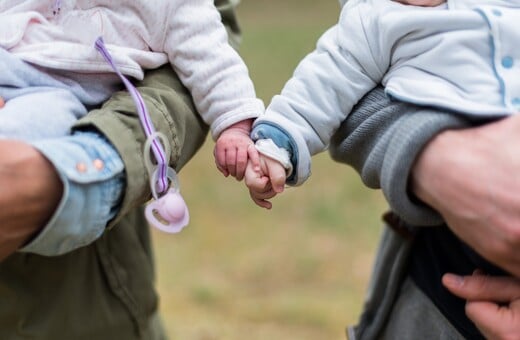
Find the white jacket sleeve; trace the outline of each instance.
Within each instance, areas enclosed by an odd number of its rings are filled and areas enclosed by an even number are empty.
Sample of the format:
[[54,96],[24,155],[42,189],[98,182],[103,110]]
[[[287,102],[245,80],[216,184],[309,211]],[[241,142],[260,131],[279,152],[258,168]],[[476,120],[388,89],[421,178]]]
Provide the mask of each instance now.
[[172,65],[183,83],[191,92],[197,109],[206,123],[210,125],[214,140],[223,130],[233,124],[246,119],[255,118],[264,111],[263,102],[257,98],[252,81],[249,77],[247,68],[238,54],[229,44],[226,30],[221,21],[220,15],[214,5],[212,0],[180,0],[171,2],[169,20],[164,43],[164,48]]
[[372,56],[377,42],[368,41],[366,33],[367,28],[357,7],[350,10],[348,2],[342,12],[339,24],[326,31],[318,41],[317,48],[300,62],[292,77],[285,85],[280,95],[275,96],[264,114],[255,122],[255,126],[264,123],[278,127],[294,141],[298,162],[295,166],[296,173],[298,177],[295,181],[296,186],[302,183],[310,176],[310,156],[326,149],[333,134],[357,102],[381,81],[388,62]]

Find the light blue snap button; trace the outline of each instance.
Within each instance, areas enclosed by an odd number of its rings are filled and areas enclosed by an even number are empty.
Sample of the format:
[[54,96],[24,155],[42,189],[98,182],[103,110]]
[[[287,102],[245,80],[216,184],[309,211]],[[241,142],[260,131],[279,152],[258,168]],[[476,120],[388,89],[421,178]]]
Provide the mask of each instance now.
[[514,63],[514,61],[512,57],[508,56],[504,57],[503,57],[501,61],[503,67],[506,68],[512,68]]
[[518,108],[520,108],[520,97],[516,97],[511,100],[512,105]]
[[502,12],[501,11],[497,9],[493,9],[492,12],[495,16],[501,16],[502,14]]

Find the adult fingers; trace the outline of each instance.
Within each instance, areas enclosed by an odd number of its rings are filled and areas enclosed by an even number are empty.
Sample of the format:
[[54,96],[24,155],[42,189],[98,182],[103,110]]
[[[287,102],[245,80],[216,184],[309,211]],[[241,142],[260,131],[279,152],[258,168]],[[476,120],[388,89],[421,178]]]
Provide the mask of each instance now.
[[519,311],[508,307],[503,307],[491,302],[483,301],[469,301],[466,305],[466,314],[475,324],[487,339],[518,339],[518,335],[520,334],[520,316]]
[[520,299],[520,280],[513,277],[501,277],[481,275],[464,276],[460,276],[448,273],[443,276],[442,282],[446,288],[456,295],[467,300],[474,300],[500,302],[509,302],[515,299]]

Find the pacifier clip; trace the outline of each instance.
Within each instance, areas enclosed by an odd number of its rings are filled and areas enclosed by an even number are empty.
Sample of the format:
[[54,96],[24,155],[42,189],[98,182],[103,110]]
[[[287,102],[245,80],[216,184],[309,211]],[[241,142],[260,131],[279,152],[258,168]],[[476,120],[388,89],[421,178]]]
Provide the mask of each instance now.
[[[101,54],[121,80],[130,94],[137,109],[141,125],[147,138],[144,147],[144,159],[150,180],[150,185],[153,198],[147,205],[145,209],[145,216],[147,220],[151,225],[160,230],[169,233],[179,233],[189,222],[189,212],[186,204],[180,193],[179,181],[175,170],[169,166],[170,146],[166,137],[161,132],[156,132],[141,95],[135,87],[120,71],[105,45],[101,36],[95,41],[95,47]],[[152,153],[155,160],[155,164],[151,159]]]

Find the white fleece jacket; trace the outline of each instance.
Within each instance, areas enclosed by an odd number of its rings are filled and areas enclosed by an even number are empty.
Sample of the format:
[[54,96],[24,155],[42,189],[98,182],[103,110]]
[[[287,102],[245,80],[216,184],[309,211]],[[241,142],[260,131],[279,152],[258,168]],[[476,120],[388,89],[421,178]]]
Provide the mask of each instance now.
[[248,118],[256,118],[264,109],[263,104],[256,96],[247,68],[237,53],[227,42],[227,34],[212,0],[22,0],[1,0],[0,5],[0,46],[26,61],[47,68],[90,73],[113,72],[94,47],[94,40],[101,35],[123,74],[142,80],[144,69],[151,69],[170,62],[184,84],[191,92],[198,110],[211,128],[214,139],[228,126]]
[[415,104],[457,112],[464,115],[487,116],[502,116],[517,113],[520,109],[520,49],[516,46],[520,40],[520,2],[504,0],[449,0],[439,7],[425,7],[411,6],[388,0],[348,0],[344,6],[338,23],[319,39],[316,50],[303,59],[279,95],[275,96],[265,112],[255,123],[253,137],[269,138],[283,132],[295,147],[292,157],[296,157],[294,185],[300,185],[310,176],[311,156],[326,149],[334,132],[347,117],[353,107],[362,97],[379,83],[384,84],[386,93],[393,98]]

